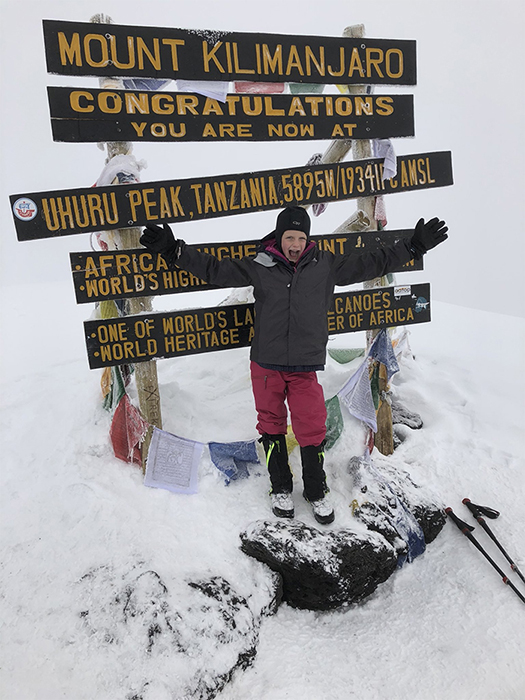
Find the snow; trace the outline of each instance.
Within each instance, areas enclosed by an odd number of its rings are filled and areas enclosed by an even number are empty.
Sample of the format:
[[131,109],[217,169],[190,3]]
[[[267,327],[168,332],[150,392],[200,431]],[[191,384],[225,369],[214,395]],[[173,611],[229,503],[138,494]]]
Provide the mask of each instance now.
[[[88,595],[80,581],[92,569],[109,566],[108,582],[117,590],[143,561],[169,585],[173,596],[185,603],[184,580],[220,575],[246,595],[261,566],[239,551],[239,534],[255,521],[270,517],[266,477],[263,473],[226,486],[205,448],[199,467],[199,494],[181,495],[144,487],[141,469],[115,459],[109,441],[110,416],[100,407],[99,371],[90,372],[83,356],[58,365],[48,364],[2,382],[3,465],[2,478],[3,565],[2,574],[3,683],[7,697],[23,700],[110,698],[124,697],[129,684],[155,671],[157,686],[150,686],[153,700],[173,697],[168,693],[170,676],[182,673],[167,650],[152,659],[137,646],[139,631],[121,637],[118,647],[94,643],[78,615],[94,595],[100,604],[109,591],[104,586]],[[424,555],[397,572],[367,600],[342,612],[314,613],[281,606],[276,615],[263,620],[257,657],[251,669],[237,675],[220,696],[224,700],[272,700],[308,698],[394,698],[465,698],[518,699],[525,697],[522,662],[525,651],[521,602],[456,527],[449,523]],[[525,324],[520,319],[436,303],[433,323],[411,329],[410,340],[415,359],[406,358],[392,385],[397,398],[425,419],[422,431],[405,430],[406,439],[387,463],[405,471],[465,520],[471,519],[461,500],[464,496],[502,511],[499,519],[491,524],[519,566],[524,570],[522,495],[525,487],[522,436],[524,387],[517,347],[523,347]],[[202,442],[245,440],[256,438],[246,349],[158,362],[165,430]],[[361,453],[362,427],[345,412],[345,432],[326,458],[337,518],[332,528],[351,527],[352,482],[345,468],[351,456]],[[328,397],[343,384],[360,361],[343,366],[331,360],[320,377]],[[316,524],[297,487],[295,516],[310,526]],[[505,564],[479,526],[475,533],[505,571]],[[9,290],[20,303],[30,304],[30,289]],[[108,604],[104,623],[119,630],[116,614]],[[356,336],[340,336],[331,341],[350,348]],[[301,472],[294,452],[296,479]]]
[[[416,138],[395,143],[398,154],[452,149],[456,184],[451,188],[385,198],[390,228],[406,228],[437,213],[450,224],[450,240],[426,258],[424,272],[403,276],[402,283],[432,282],[432,323],[411,327],[410,342],[415,359],[405,358],[392,386],[398,400],[424,418],[423,430],[404,429],[405,440],[390,458],[373,458],[405,471],[468,522],[475,524],[461,501],[464,497],[502,511],[499,519],[490,524],[520,568],[525,571],[524,516],[525,471],[523,350],[525,342],[522,281],[524,232],[517,205],[523,192],[523,86],[521,82],[523,7],[494,0],[422,3],[415,0],[355,2],[350,10],[341,0],[312,4],[292,0],[257,3],[205,0],[187,4],[107,0],[103,8],[57,0],[2,2],[2,86],[9,99],[2,100],[2,246],[0,286],[2,466],[0,496],[2,565],[0,575],[1,695],[12,700],[119,700],[153,676],[143,700],[170,700],[173,678],[200,666],[193,656],[183,669],[165,645],[153,656],[143,652],[141,626],[124,628],[101,577],[92,591],[86,583],[89,571],[103,572],[113,590],[122,590],[134,572],[154,569],[169,586],[170,604],[195,605],[184,582],[222,575],[256,607],[266,600],[262,566],[239,551],[239,534],[257,520],[269,518],[268,485],[263,470],[227,487],[205,448],[199,467],[199,493],[189,496],[144,487],[141,469],[115,459],[109,441],[110,415],[101,407],[99,371],[89,371],[81,328],[93,306],[76,306],[67,253],[90,248],[87,236],[18,243],[7,204],[8,194],[92,185],[103,170],[103,156],[94,145],[52,144],[45,85],[94,85],[93,78],[66,79],[46,75],[41,32],[42,18],[84,21],[101,9],[123,24],[337,36],[347,24],[364,22],[368,36],[414,38],[418,41],[418,86],[412,90],[416,98]],[[257,656],[251,668],[237,674],[219,697],[223,700],[416,700],[525,699],[523,603],[450,521],[424,554],[397,572],[366,601],[340,612],[314,613],[283,606],[262,622]],[[243,349],[158,362],[165,430],[200,442],[253,440],[255,420],[248,373],[248,351]],[[274,146],[222,144],[135,145],[134,155],[149,162],[143,181],[299,166],[327,144],[288,143]],[[326,458],[336,515],[332,528],[352,527],[353,486],[346,467],[351,457],[362,453],[363,428],[345,412],[345,432]],[[179,234],[192,242],[252,239],[270,230],[276,212],[179,225]],[[211,291],[154,300],[158,310],[218,304],[225,293]],[[330,359],[320,378],[328,399],[343,386],[360,361],[343,366]],[[353,212],[353,203],[337,203],[313,223],[316,233],[331,231]],[[480,527],[474,533],[519,588],[525,589]],[[81,615],[87,603],[98,603],[99,631],[91,636]],[[310,526],[316,525],[297,485],[296,516]],[[505,93],[505,107],[495,115],[487,106],[487,90]],[[214,664],[210,638],[195,639],[193,652]],[[357,347],[364,342],[360,334],[331,340],[333,347]],[[118,638],[118,645],[104,643],[103,624]],[[296,451],[291,457],[297,480],[301,469]],[[495,138],[504,135],[505,147],[496,147]],[[23,15],[23,42],[18,30]]]

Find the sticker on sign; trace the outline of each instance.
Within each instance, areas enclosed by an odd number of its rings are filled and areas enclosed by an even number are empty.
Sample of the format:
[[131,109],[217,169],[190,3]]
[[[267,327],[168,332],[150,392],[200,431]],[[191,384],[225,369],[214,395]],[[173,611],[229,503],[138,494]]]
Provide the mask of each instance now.
[[33,219],[37,215],[38,209],[36,204],[31,198],[23,197],[16,200],[13,205],[13,210],[15,217],[23,221],[29,221]]
[[407,285],[403,286],[395,286],[394,289],[394,297],[397,299],[403,296],[407,296],[411,295],[411,287],[410,285],[406,286]]

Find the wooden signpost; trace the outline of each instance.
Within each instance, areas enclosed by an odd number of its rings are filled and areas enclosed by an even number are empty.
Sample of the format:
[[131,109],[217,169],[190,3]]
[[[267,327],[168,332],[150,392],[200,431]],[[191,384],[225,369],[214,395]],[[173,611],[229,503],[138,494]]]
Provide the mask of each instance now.
[[[416,85],[416,41],[365,38],[362,24],[347,28],[341,38],[114,25],[106,15],[95,15],[90,23],[43,20],[47,72],[71,76],[99,76],[99,88],[48,87],[53,139],[71,142],[107,142],[108,159],[131,153],[131,142],[332,140],[323,156],[302,167],[156,182],[124,184],[12,195],[10,199],[18,240],[24,241],[109,230],[118,238],[117,250],[71,254],[71,267],[78,304],[125,298],[128,316],[85,322],[85,334],[90,368],[135,364],[140,408],[150,425],[162,426],[155,359],[249,346],[253,333],[254,305],[244,304],[153,314],[150,296],[213,288],[184,270],[168,270],[163,258],[139,247],[140,227],[150,224],[176,223],[278,209],[292,205],[308,207],[355,198],[359,211],[332,234],[314,237],[320,248],[341,255],[349,252],[364,253],[412,234],[412,230],[375,232],[376,197],[387,194],[453,185],[450,151],[397,156],[397,176],[384,180],[383,159],[371,157],[370,139],[414,135],[413,95],[373,95],[365,85]],[[366,283],[361,291],[336,294],[326,320],[329,334],[366,331],[369,338],[380,329],[430,321],[430,289],[429,284],[384,286],[384,278]],[[191,81],[290,83],[290,94],[227,94],[223,102],[191,92],[158,92],[161,83],[175,79]],[[219,258],[254,257],[260,240],[192,245]],[[385,455],[392,449],[390,412],[379,409],[376,445]],[[398,271],[423,269],[423,262],[413,260]],[[337,84],[339,93],[321,95],[326,84]],[[354,161],[341,162],[352,147]]]
[[292,205],[304,205],[360,198],[372,195],[395,193],[447,186],[453,184],[451,152],[434,152],[401,156],[397,158],[398,173],[396,178],[383,181],[383,159],[376,158],[340,163],[177,180],[11,195],[12,210],[18,237],[21,241],[166,222],[180,222],[221,217],[280,208]]
[[[127,363],[138,363],[156,359],[198,354],[248,346],[252,340],[253,330],[254,308],[252,303],[226,306],[194,309],[174,312],[145,314],[114,319],[85,321],[84,326],[89,363],[92,369]],[[327,326],[329,334],[337,334],[421,323],[430,321],[430,284],[420,284],[389,287],[334,294],[332,308],[327,317]]]
[[96,142],[112,140],[137,141],[287,141],[319,139],[407,137],[414,135],[413,95],[368,95],[364,96],[334,95],[249,95],[227,94],[225,102],[195,94],[162,92],[78,89],[58,87],[47,87],[54,141],[75,142]]
[[247,81],[341,84],[358,83],[416,85],[416,42],[411,40],[361,39],[252,33],[239,33],[211,30],[191,30],[172,28],[101,24],[43,20],[45,49],[48,72],[63,75],[140,77],[216,81]]
[[[107,300],[155,295],[175,294],[216,288],[179,267],[170,271],[162,256],[153,254],[143,248],[129,250],[76,253],[70,253],[71,267],[77,303],[90,303]],[[316,241],[320,249],[330,251],[337,255],[369,252],[412,236],[414,230],[380,231],[376,235],[353,233],[312,236],[312,240]],[[227,257],[235,259],[255,256],[260,244],[259,240],[203,244],[190,246],[221,259]],[[423,269],[423,260],[412,260],[392,272],[400,272]]]

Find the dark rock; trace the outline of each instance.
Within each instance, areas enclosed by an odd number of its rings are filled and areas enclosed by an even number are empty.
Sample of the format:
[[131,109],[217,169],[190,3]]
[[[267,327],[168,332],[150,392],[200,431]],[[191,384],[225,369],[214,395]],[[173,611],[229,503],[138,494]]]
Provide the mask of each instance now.
[[402,424],[414,429],[421,429],[423,426],[423,421],[420,415],[409,410],[393,398],[391,398],[392,421],[394,425],[397,424]]
[[348,469],[353,479],[354,492],[360,493],[359,506],[355,513],[369,528],[382,534],[390,542],[394,544],[396,535],[403,536],[391,525],[396,519],[396,510],[400,507],[396,500],[414,517],[422,531],[425,543],[429,544],[436,538],[446,522],[444,507],[437,497],[425,488],[417,485],[407,471],[399,469],[386,459],[375,459],[372,463],[357,457],[350,459]]
[[372,535],[364,536],[350,530],[323,532],[296,521],[258,521],[241,534],[241,549],[247,554],[266,564],[283,577],[283,600],[293,607],[314,610],[328,610],[359,601],[373,593],[379,584],[387,580],[397,566],[397,554],[385,539]]
[[443,506],[424,504],[412,504],[411,508],[414,516],[422,529],[424,534],[426,544],[431,543],[439,534],[445,525],[446,519],[446,514]]

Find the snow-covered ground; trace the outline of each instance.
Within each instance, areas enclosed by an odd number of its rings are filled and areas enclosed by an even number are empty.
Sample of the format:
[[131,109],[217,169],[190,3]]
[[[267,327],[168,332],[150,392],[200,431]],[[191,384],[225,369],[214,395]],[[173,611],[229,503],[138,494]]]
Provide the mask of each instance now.
[[[395,89],[415,95],[416,138],[395,141],[397,154],[452,150],[455,186],[386,198],[389,229],[402,229],[437,214],[450,225],[450,240],[426,257],[424,271],[405,276],[402,283],[431,282],[433,323],[411,327],[410,342],[415,359],[405,359],[392,384],[397,398],[425,419],[422,431],[405,430],[406,440],[389,459],[474,525],[461,500],[465,497],[502,511],[491,524],[521,569],[525,571],[525,396],[522,268],[525,236],[518,203],[523,194],[523,5],[516,0],[358,1],[267,0],[260,2],[202,0],[186,3],[109,0],[95,5],[89,0],[1,0],[1,105],[0,367],[2,468],[0,472],[1,565],[0,572],[0,695],[10,700],[126,700],[150,678],[143,700],[170,700],[177,664],[166,648],[149,657],[132,633],[115,644],[89,632],[80,615],[86,604],[85,574],[91,571],[113,571],[113,583],[125,585],[126,575],[144,565],[160,574],[174,597],[183,595],[185,580],[220,574],[242,593],[248,593],[263,566],[239,552],[239,533],[254,521],[270,517],[265,474],[225,486],[205,448],[199,467],[199,493],[189,496],[144,487],[141,470],[114,458],[109,439],[110,416],[101,406],[100,371],[89,371],[81,326],[93,309],[75,304],[67,253],[89,249],[88,236],[18,243],[7,203],[9,194],[91,186],[101,172],[104,156],[93,144],[54,144],[50,131],[45,85],[97,86],[96,78],[67,79],[46,74],[41,19],[87,21],[96,12],[108,12],[118,24],[338,36],[347,25],[364,22],[367,36],[418,40],[418,86]],[[342,612],[314,613],[281,606],[276,615],[263,621],[256,661],[221,693],[221,700],[525,700],[525,609],[521,601],[451,522],[421,557],[397,572],[367,600]],[[201,442],[253,439],[255,419],[248,374],[248,351],[243,349],[158,362],[165,430]],[[328,144],[180,144],[136,144],[134,155],[149,162],[143,181],[299,166]],[[339,528],[351,524],[352,483],[346,469],[349,458],[362,452],[363,428],[345,413],[345,431],[326,459]],[[177,234],[192,242],[252,239],[271,231],[276,212],[177,225]],[[155,299],[158,310],[218,304],[224,291]],[[331,360],[320,377],[328,399],[340,389],[359,363],[340,365]],[[354,211],[353,203],[335,203],[314,224],[314,233],[329,233]],[[506,572],[508,565],[478,526],[474,533]],[[335,348],[364,345],[362,336],[346,335],[331,340]],[[313,526],[313,517],[297,491],[296,517]],[[110,594],[102,585],[88,602],[93,604]],[[108,607],[108,629],[119,625]]]
[[[84,604],[79,582],[86,573],[104,565],[125,573],[144,561],[177,591],[185,578],[221,575],[245,593],[260,565],[239,551],[239,533],[256,520],[270,517],[265,474],[226,485],[204,449],[199,468],[199,492],[192,496],[144,487],[141,470],[114,458],[109,440],[110,415],[101,408],[99,371],[89,371],[83,353],[64,339],[62,363],[43,361],[37,367],[11,358],[13,369],[23,367],[23,373],[4,376],[2,387],[2,589],[0,622],[3,636],[2,694],[11,700],[124,699],[133,679],[150,677],[153,669],[158,682],[146,700],[170,699],[170,672],[176,675],[168,650],[152,659],[129,638],[122,640],[118,649],[92,641],[79,616]],[[397,572],[367,600],[342,612],[314,613],[281,606],[276,615],[263,621],[258,655],[251,669],[237,675],[220,696],[224,700],[346,700],[353,697],[365,700],[465,700],[482,697],[492,700],[521,700],[525,698],[523,604],[453,524],[449,523],[424,555]],[[406,439],[389,461],[432,490],[444,505],[451,505],[459,516],[473,523],[461,501],[464,496],[502,511],[499,519],[491,523],[522,570],[525,566],[523,495],[525,491],[523,436],[524,383],[519,351],[524,342],[525,323],[518,319],[436,302],[433,323],[411,328],[410,342],[415,359],[405,359],[392,384],[397,398],[424,418],[425,427],[419,431],[406,430]],[[246,350],[242,349],[158,362],[165,430],[202,442],[248,440],[256,438]],[[345,412],[345,432],[327,456],[327,467],[337,514],[334,529],[351,523],[352,482],[345,469],[350,456],[361,453],[362,428]],[[343,385],[357,365],[340,365],[331,360],[321,378],[328,399]],[[75,336],[76,312],[65,316],[63,309],[47,313],[47,320]],[[297,490],[296,516],[311,526],[316,523]],[[504,569],[508,568],[479,526],[475,533]],[[340,347],[352,347],[363,339],[348,334],[330,341]],[[19,308],[30,301],[23,289],[8,289]],[[35,324],[21,327],[22,337],[40,333],[34,307]],[[17,322],[4,307],[3,327],[12,328]]]

